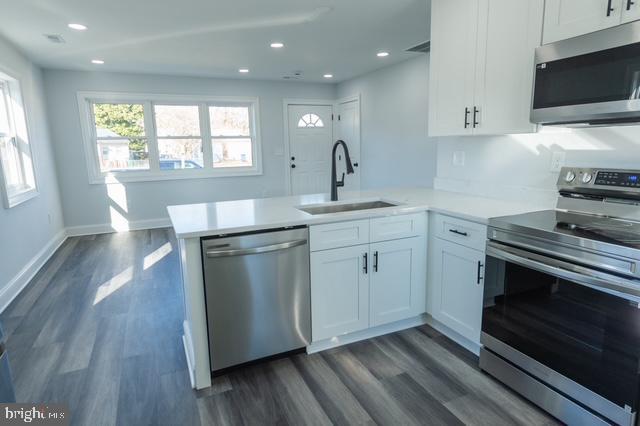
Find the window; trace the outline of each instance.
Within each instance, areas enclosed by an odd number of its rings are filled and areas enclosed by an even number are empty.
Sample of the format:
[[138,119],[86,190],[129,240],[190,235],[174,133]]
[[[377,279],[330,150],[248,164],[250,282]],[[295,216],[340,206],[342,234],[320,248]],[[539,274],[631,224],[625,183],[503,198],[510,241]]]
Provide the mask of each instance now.
[[325,126],[322,120],[318,115],[311,113],[302,116],[297,124],[298,128],[321,128]]
[[81,113],[86,114],[87,119],[83,121],[88,165],[92,184],[113,181],[137,181],[247,175],[261,174],[260,141],[257,126],[257,99],[193,97],[161,95],[136,95],[80,92],[78,96]]
[[5,74],[0,73],[0,174],[3,190],[3,195],[6,208],[11,208],[37,195],[31,149],[29,142],[24,105],[22,99],[19,81]]

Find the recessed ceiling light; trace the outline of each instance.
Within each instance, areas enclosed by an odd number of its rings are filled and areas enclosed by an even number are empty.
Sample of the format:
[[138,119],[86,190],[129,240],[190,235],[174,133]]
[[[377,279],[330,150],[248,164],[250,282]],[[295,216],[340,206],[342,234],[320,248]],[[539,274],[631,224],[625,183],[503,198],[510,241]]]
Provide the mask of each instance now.
[[323,77],[328,79],[333,78],[333,74],[324,74]]
[[385,57],[389,56],[389,53],[385,51],[380,51],[382,52],[378,52],[377,55],[379,57]]
[[270,44],[270,47],[277,49],[285,47],[283,46],[285,45],[281,42],[274,42]]
[[243,73],[249,73],[249,69],[245,68],[240,68],[238,71],[238,72]]
[[70,28],[78,31],[82,31],[87,30],[87,26],[86,26],[82,24],[75,23],[71,23],[67,25]]
[[90,61],[92,62],[91,63],[100,65],[105,63],[104,60],[98,59],[94,59]]

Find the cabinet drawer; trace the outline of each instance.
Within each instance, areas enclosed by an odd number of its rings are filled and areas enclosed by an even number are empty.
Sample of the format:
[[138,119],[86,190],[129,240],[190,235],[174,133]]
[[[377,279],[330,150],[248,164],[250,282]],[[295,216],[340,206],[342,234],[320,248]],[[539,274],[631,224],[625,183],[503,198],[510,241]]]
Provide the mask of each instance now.
[[487,227],[483,225],[443,215],[435,215],[435,232],[436,236],[445,240],[460,244],[473,249],[484,251],[487,237]]
[[341,222],[311,226],[310,229],[310,250],[313,251],[325,250],[335,248],[345,247],[369,243],[369,220],[360,220],[358,221]]
[[371,219],[370,226],[370,238],[371,242],[375,242],[426,235],[426,213],[419,213],[417,214],[391,216]]

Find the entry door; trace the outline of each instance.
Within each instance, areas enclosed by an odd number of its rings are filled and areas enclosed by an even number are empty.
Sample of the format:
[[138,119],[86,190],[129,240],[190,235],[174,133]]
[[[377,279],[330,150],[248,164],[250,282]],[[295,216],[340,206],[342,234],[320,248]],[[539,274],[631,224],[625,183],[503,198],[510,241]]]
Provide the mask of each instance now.
[[331,181],[331,154],[333,139],[333,128],[332,121],[333,107],[329,105],[288,105],[290,168],[291,191],[293,195],[320,193],[329,193]]
[[[349,102],[339,103],[338,108],[337,135],[336,139],[344,140],[348,146],[350,157],[354,167],[354,174],[348,175],[345,179],[345,185],[344,190],[360,190],[360,122],[360,104],[359,100],[354,100]],[[344,173],[346,173],[346,167],[343,159],[338,164],[338,179]],[[342,153],[342,149],[338,152]]]

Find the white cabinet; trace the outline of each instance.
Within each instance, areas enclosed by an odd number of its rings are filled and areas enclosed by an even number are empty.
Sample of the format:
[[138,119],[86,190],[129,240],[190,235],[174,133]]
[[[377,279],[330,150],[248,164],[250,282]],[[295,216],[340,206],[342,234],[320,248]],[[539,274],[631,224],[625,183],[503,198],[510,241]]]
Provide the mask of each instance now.
[[543,0],[433,0],[431,14],[430,89],[429,104],[429,136],[506,134],[535,132],[536,127],[529,121],[535,49],[540,43],[542,31]]
[[[312,226],[310,231],[312,337],[313,343],[357,331],[414,317],[426,311],[426,214],[421,214],[392,216],[362,221],[347,222],[336,224]],[[353,236],[367,234],[375,242],[347,247],[325,249],[330,241],[359,241]],[[341,236],[335,231],[341,229],[345,236]]]
[[624,23],[637,18],[630,18],[638,14],[637,9],[626,0],[546,0],[544,19],[543,43],[545,44],[569,38],[615,26],[622,22],[624,2]]
[[434,297],[432,314],[435,319],[474,343],[480,344],[483,284],[484,253],[452,242],[436,238],[432,248],[433,264],[433,293]]
[[370,326],[376,326],[416,316],[425,312],[426,288],[426,268],[425,239],[420,237],[410,238],[371,244],[370,249],[372,263],[370,279]]
[[320,251],[311,253],[311,276],[312,324],[312,339],[316,341],[368,328],[369,323],[369,280],[365,265],[365,257],[369,256],[369,244],[351,247]]

